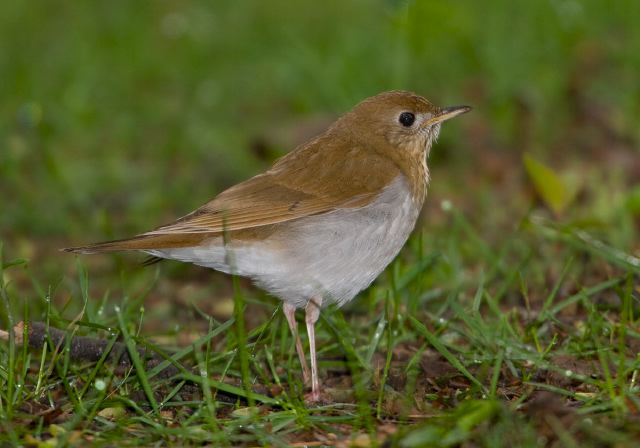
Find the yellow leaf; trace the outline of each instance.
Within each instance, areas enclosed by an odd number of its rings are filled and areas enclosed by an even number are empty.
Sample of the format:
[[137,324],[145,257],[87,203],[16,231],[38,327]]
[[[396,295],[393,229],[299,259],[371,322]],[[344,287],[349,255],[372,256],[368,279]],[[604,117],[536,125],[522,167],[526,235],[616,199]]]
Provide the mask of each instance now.
[[529,176],[537,193],[549,208],[550,208],[557,214],[561,214],[570,202],[573,197],[567,186],[559,175],[550,168],[538,161],[532,158],[529,154],[524,154],[524,165]]
[[104,408],[98,412],[98,415],[106,419],[114,420],[117,419],[122,416],[126,413],[125,409],[121,407],[107,407],[109,408]]
[[233,417],[238,418],[246,418],[248,417],[257,415],[258,411],[258,408],[254,407],[243,407],[241,408],[235,409],[231,414]]

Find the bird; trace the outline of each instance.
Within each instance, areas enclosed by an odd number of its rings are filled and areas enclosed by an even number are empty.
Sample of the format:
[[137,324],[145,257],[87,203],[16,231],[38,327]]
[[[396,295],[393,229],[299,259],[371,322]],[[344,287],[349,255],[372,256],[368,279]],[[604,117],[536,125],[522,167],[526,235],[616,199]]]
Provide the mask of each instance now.
[[[330,304],[343,306],[371,284],[399,253],[413,230],[425,200],[430,177],[427,162],[431,147],[438,137],[442,123],[470,110],[469,106],[438,107],[420,95],[407,91],[387,91],[363,100],[339,118],[322,133],[280,158],[266,171],[227,189],[199,208],[173,222],[129,238],[61,249],[66,252],[89,254],[117,251],[137,251],[162,259],[179,260],[250,279],[260,288],[281,300],[283,312],[295,342],[305,384],[311,383],[311,392],[304,397],[306,402],[318,403],[322,396],[316,353],[315,325],[323,308]],[[310,371],[299,335],[295,313],[297,309],[304,309],[310,356]]]

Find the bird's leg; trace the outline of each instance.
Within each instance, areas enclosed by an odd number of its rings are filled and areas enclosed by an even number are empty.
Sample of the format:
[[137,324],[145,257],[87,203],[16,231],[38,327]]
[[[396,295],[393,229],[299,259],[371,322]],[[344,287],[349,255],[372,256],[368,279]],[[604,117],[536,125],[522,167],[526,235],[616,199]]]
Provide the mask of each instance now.
[[298,354],[302,368],[303,378],[304,383],[307,384],[310,379],[309,369],[307,365],[305,355],[299,335],[295,315],[296,307],[288,303],[283,303],[283,311],[287,321],[292,334],[295,340],[296,350]]
[[322,301],[322,298],[310,299],[305,308],[306,314],[305,318],[309,340],[311,363],[311,373],[312,391],[310,396],[308,397],[310,402],[316,402],[320,400],[320,387],[318,375],[315,338],[315,324],[319,318]]

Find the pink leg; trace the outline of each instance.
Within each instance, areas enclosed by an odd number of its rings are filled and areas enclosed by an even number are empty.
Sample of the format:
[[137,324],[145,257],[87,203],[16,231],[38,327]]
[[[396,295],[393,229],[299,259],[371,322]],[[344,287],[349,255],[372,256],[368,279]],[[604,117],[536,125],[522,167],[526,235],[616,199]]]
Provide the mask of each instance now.
[[311,371],[312,391],[310,396],[308,397],[310,402],[316,402],[320,400],[320,387],[318,375],[315,336],[315,324],[319,318],[322,298],[310,300],[305,307],[306,315],[305,319],[306,323],[309,340],[311,360]]
[[295,314],[296,308],[292,305],[284,302],[283,307],[283,311],[287,321],[292,334],[295,340],[296,349],[299,357],[302,369],[304,383],[307,384],[310,378],[309,369],[306,362],[305,355],[299,335],[297,328],[297,323],[295,318]]

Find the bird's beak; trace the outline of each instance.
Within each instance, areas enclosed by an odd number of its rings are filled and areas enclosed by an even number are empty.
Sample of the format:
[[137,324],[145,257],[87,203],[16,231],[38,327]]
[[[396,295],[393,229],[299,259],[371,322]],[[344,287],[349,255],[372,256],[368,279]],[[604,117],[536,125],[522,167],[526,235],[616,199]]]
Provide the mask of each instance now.
[[452,106],[441,109],[439,113],[433,117],[423,123],[423,126],[431,126],[445,121],[467,112],[471,110],[471,107],[467,106]]

